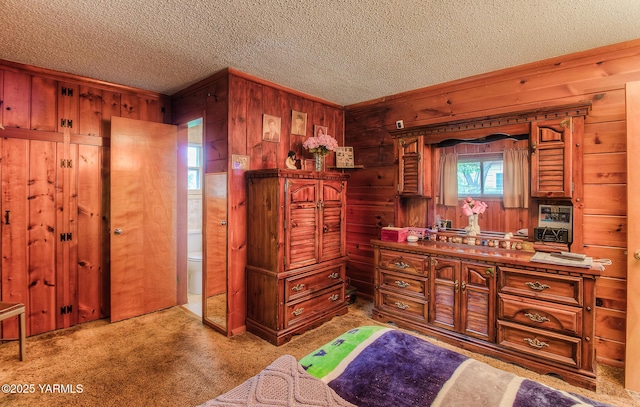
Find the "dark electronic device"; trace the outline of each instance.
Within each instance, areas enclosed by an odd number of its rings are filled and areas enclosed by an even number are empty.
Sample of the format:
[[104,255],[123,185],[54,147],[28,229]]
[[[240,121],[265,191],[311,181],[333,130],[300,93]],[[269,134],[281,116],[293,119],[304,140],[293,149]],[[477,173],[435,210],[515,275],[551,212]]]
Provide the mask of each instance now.
[[536,227],[534,230],[535,241],[545,242],[564,243],[569,243],[569,233],[568,229],[562,228]]

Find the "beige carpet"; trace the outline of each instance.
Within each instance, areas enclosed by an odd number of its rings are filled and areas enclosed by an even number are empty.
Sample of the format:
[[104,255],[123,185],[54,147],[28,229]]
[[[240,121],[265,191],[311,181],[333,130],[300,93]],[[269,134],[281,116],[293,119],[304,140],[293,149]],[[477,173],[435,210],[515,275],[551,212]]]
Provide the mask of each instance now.
[[[378,324],[370,318],[371,303],[361,300],[350,306],[348,314],[335,318],[318,328],[293,338],[290,342],[278,348],[248,333],[228,339],[202,324],[199,318],[182,307],[176,307],[147,315],[111,324],[104,320],[83,324],[72,328],[27,338],[27,361],[18,361],[18,346],[16,342],[8,342],[0,345],[0,384],[20,386],[31,394],[0,394],[0,405],[21,406],[194,406],[231,389],[257,373],[281,355],[290,354],[299,359],[331,339],[356,326]],[[571,386],[556,378],[538,375],[521,368],[486,357],[457,350],[492,365],[532,379],[542,381],[557,388],[571,391],[617,406],[640,406],[621,385],[623,378],[623,370],[599,365],[598,393]],[[456,348],[431,340],[447,348]],[[70,395],[62,391],[76,391]]]

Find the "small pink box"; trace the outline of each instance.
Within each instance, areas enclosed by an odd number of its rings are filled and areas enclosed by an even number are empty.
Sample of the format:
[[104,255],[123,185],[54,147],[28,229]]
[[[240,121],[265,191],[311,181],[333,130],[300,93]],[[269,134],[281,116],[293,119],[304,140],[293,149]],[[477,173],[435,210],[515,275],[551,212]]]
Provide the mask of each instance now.
[[381,240],[385,241],[402,242],[407,240],[408,232],[408,228],[386,227],[381,228]]

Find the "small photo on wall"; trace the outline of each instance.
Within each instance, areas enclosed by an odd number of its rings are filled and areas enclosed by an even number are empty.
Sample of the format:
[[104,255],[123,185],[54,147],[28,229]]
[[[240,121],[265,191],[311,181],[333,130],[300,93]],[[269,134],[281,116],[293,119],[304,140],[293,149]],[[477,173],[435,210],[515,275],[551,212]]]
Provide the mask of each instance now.
[[276,142],[280,142],[280,136],[281,118],[265,114],[263,116],[263,135],[262,140],[267,141]]
[[314,125],[314,135],[315,137],[319,137],[323,135],[327,135],[328,133],[328,126]]
[[305,136],[306,134],[307,117],[307,113],[292,110],[291,134]]

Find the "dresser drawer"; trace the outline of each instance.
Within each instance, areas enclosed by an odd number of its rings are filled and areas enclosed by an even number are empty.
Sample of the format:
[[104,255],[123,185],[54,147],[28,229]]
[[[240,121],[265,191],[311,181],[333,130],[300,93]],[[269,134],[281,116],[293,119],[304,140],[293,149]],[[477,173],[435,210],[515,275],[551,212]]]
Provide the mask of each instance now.
[[499,267],[499,292],[512,295],[521,296],[571,305],[583,306],[583,290],[582,279],[578,277],[558,275],[506,267]]
[[379,291],[378,295],[380,299],[379,309],[406,318],[410,318],[422,322],[426,322],[428,319],[428,301],[419,299],[384,291]]
[[547,329],[566,334],[581,336],[582,332],[582,323],[583,313],[581,308],[552,303],[531,299],[527,299],[500,294],[498,307],[499,311],[498,318],[501,319],[519,323],[537,328]]
[[285,279],[285,303],[299,298],[315,295],[314,293],[336,284],[345,282],[346,265],[343,263],[335,266],[314,270],[309,272],[289,277]]
[[413,295],[425,300],[427,299],[427,293],[428,281],[427,277],[418,276],[395,272],[379,269],[380,281],[380,288],[389,291],[395,291],[403,295]]
[[536,361],[545,362],[542,360],[550,361],[577,368],[581,368],[581,339],[525,326],[504,321],[498,321],[498,345],[513,350],[517,352],[535,357]]
[[427,256],[421,256],[385,250],[380,250],[379,266],[391,270],[400,271],[405,273],[418,274],[427,274],[428,268],[426,264],[427,260]]
[[328,311],[332,308],[340,306],[344,303],[344,285],[340,285],[334,288],[320,292],[315,296],[311,298],[299,301],[294,301],[285,305],[284,316],[285,328],[295,324],[301,323],[316,315],[324,313]]

